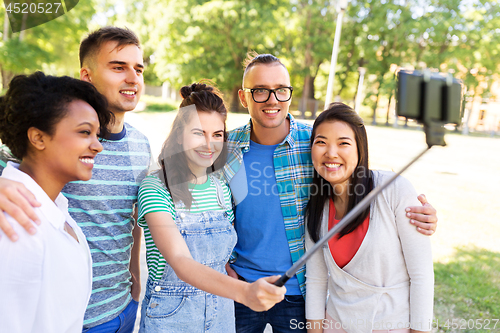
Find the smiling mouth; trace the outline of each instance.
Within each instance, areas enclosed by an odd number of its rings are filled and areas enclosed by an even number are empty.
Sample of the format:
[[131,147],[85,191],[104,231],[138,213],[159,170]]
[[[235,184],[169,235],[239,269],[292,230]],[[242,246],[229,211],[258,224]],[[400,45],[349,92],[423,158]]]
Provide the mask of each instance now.
[[324,163],[324,165],[328,168],[339,168],[341,165],[342,164],[330,163]]
[[212,152],[206,152],[196,151],[199,155],[206,158],[210,158],[212,157],[214,153]]
[[138,94],[137,93],[136,91],[125,90],[121,90],[120,93],[130,97],[134,97]]
[[95,162],[93,158],[81,158],[78,160],[86,164],[92,164],[92,166]]
[[264,113],[269,114],[275,114],[279,112],[281,110],[263,110]]

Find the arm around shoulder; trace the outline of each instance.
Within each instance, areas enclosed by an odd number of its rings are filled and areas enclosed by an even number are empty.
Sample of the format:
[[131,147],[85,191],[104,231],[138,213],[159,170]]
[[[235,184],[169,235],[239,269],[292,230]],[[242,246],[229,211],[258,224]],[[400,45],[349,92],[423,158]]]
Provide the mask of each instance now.
[[33,207],[37,207],[41,205],[36,200],[33,194],[21,183],[0,177],[0,228],[11,241],[16,241],[19,237],[18,233],[16,233],[9,222],[8,223],[1,211],[8,214],[20,225],[30,234],[34,234],[36,230],[33,223],[40,225],[39,219],[35,212]]

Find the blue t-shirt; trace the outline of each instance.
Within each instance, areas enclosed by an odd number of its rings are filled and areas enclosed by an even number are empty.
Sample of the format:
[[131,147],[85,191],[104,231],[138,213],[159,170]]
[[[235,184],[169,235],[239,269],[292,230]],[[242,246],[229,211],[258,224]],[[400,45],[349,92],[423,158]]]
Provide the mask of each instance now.
[[[238,236],[238,241],[234,250],[237,254],[237,260],[232,266],[235,271],[249,282],[253,282],[260,278],[272,275],[282,275],[293,265],[286,234],[274,169],[273,157],[274,151],[278,145],[263,145],[250,141],[250,150],[244,154],[244,168],[240,168],[231,181],[231,188],[247,188],[246,196],[240,201],[236,199],[237,204],[235,210],[235,226]],[[286,283],[287,295],[302,295],[295,275]],[[261,210],[260,207],[267,207]]]

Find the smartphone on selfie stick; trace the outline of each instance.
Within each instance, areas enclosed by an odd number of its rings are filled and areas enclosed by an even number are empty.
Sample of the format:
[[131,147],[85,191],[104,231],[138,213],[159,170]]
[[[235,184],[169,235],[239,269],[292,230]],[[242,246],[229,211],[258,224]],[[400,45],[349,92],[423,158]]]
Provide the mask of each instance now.
[[402,70],[398,71],[398,80],[396,96],[396,111],[398,116],[402,116],[408,119],[413,119],[423,124],[426,137],[427,148],[387,181],[375,188],[322,238],[310,249],[288,270],[273,285],[281,287],[305,264],[312,254],[321,248],[335,235],[369,206],[380,192],[393,182],[396,178],[417,160],[434,145],[445,146],[444,135],[446,131],[444,125],[449,124],[460,124],[463,113],[463,84],[450,74],[439,73],[428,70],[421,71]]

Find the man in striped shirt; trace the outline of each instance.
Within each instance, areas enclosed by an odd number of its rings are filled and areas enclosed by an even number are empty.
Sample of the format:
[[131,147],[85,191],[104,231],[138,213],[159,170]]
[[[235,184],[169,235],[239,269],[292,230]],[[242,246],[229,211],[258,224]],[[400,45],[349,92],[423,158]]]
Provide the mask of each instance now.
[[[239,96],[242,104],[248,110],[251,117],[249,124],[229,132],[228,141],[228,160],[223,171],[224,178],[230,185],[235,204],[235,228],[239,238],[227,269],[230,276],[252,282],[264,276],[281,275],[304,254],[304,210],[307,203],[313,174],[313,167],[310,155],[310,142],[311,126],[296,121],[289,112],[292,93],[289,74],[286,68],[279,59],[269,54],[248,57]],[[262,332],[269,323],[275,332],[305,332],[305,267],[286,283],[287,292],[284,300],[266,312],[256,312],[241,304],[235,302],[236,332]],[[436,227],[437,218],[435,209],[421,196],[422,207],[411,207],[411,219],[430,223],[415,222],[421,233],[431,235]]]
[[[90,248],[93,262],[93,277],[92,294],[85,314],[83,332],[133,332],[140,292],[140,265],[139,261],[141,228],[137,226],[134,216],[134,205],[137,201],[138,189],[149,168],[150,159],[150,149],[148,140],[144,135],[124,121],[125,113],[134,109],[138,102],[144,86],[143,75],[144,66],[139,41],[136,35],[130,30],[113,27],[104,27],[90,34],[80,45],[80,78],[91,83],[107,98],[109,110],[114,114],[114,121],[110,127],[111,136],[102,142],[104,150],[95,158],[92,179],[88,181],[76,181],[65,186],[62,192],[68,199],[70,213],[85,234]],[[21,210],[26,211],[27,216],[22,216],[19,211],[9,211],[9,204],[24,194],[30,199],[30,195],[16,185],[10,185],[7,196],[0,194],[0,207],[22,223],[29,232],[34,229],[28,221],[37,219],[30,210],[27,203],[20,203]],[[0,213],[0,226],[11,239],[15,238],[3,221],[4,216]]]

